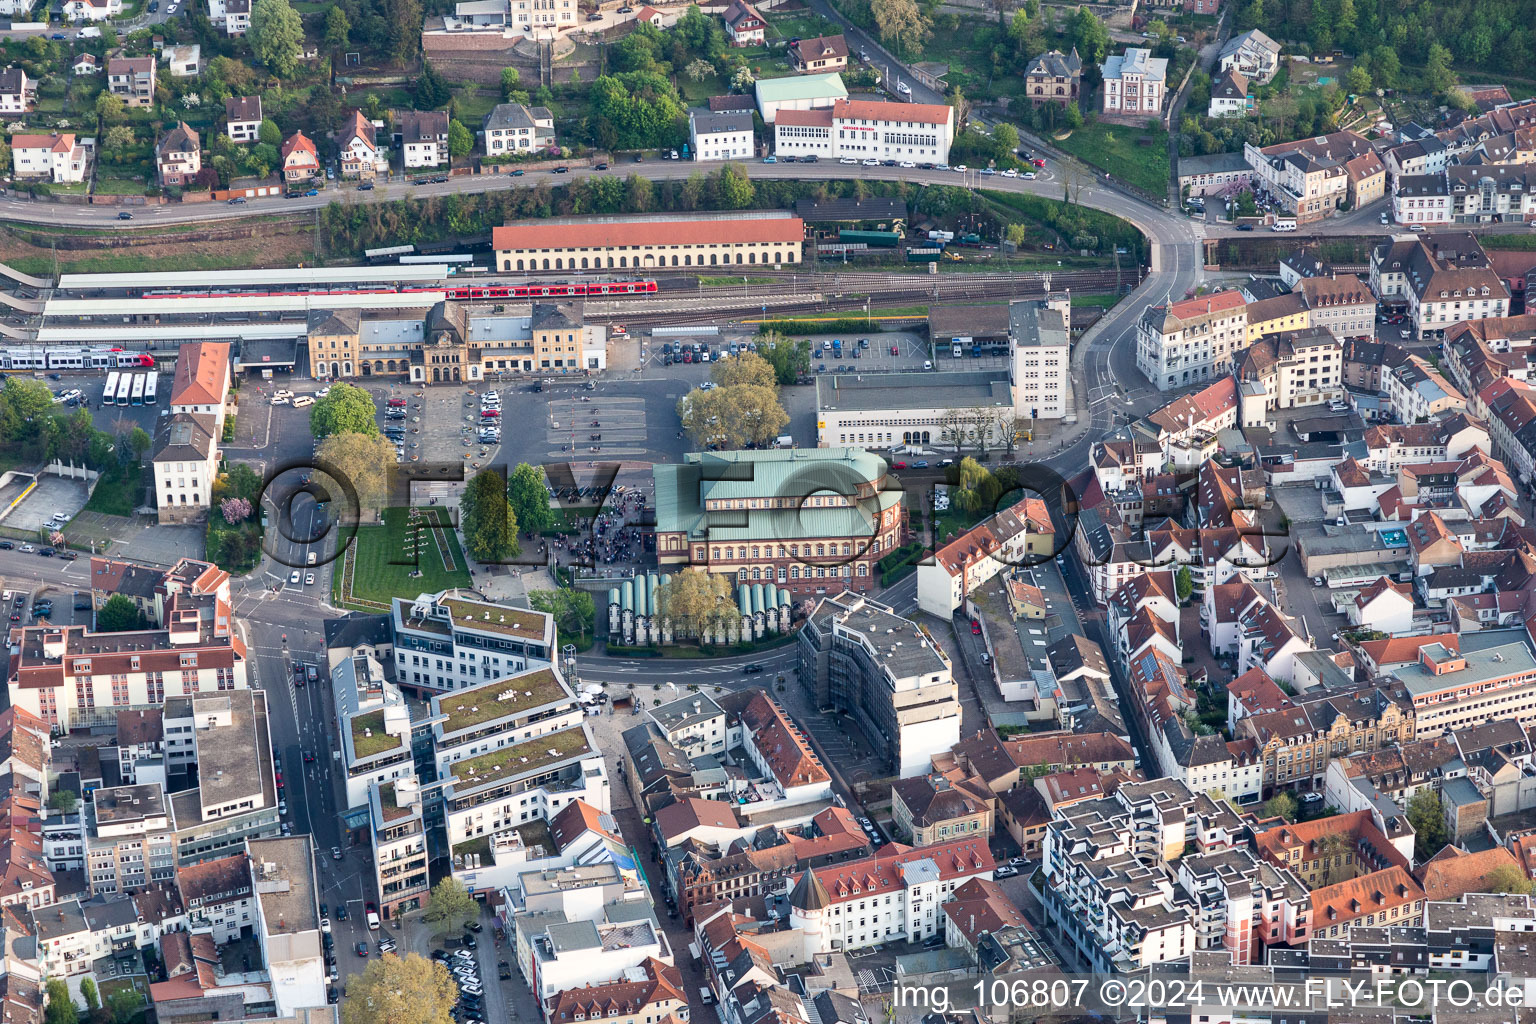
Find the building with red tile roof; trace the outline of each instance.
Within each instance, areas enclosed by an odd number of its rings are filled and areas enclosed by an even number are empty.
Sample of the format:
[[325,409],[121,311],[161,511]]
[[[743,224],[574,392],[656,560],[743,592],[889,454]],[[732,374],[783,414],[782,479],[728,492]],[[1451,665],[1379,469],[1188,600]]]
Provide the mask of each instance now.
[[650,1024],[669,1020],[676,1011],[688,1009],[688,1001],[679,969],[652,957],[633,970],[642,976],[632,979],[628,974],[621,980],[566,990],[545,1001],[547,1024],[574,1024],[581,1021],[603,1020],[612,1024]]
[[222,430],[230,384],[230,344],[225,342],[197,342],[180,345],[170,393],[170,412],[211,415],[217,427]]
[[641,269],[676,266],[777,265],[799,263],[806,230],[801,218],[785,215],[750,215],[726,220],[701,216],[694,218],[678,216],[667,219],[551,219],[494,227],[492,245],[496,252],[497,265],[502,271],[601,269]]

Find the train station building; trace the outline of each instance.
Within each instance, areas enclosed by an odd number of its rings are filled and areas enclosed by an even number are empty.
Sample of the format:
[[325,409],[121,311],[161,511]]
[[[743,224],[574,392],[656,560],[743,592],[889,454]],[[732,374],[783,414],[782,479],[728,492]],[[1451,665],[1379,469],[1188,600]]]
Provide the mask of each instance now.
[[670,216],[611,218],[561,218],[501,226],[492,231],[497,270],[502,272],[651,269],[666,267],[779,266],[801,262],[805,227],[802,219],[780,211],[756,211],[689,218]]

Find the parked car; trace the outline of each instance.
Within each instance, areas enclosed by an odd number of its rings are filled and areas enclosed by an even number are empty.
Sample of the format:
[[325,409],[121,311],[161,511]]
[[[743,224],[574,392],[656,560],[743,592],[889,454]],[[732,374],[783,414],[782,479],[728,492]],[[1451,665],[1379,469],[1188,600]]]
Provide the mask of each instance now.
[[354,949],[358,956],[366,958],[369,954],[368,946],[365,941],[360,941],[355,944]]

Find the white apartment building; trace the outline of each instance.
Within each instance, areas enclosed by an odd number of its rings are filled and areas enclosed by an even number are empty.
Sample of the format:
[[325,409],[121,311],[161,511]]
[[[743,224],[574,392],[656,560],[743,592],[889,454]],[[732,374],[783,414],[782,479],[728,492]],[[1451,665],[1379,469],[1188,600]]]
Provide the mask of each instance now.
[[395,660],[395,678],[402,687],[424,695],[481,685],[534,667],[549,665],[555,657],[556,632],[552,617],[544,613],[455,596],[454,590],[420,595],[414,601],[396,597],[392,603],[392,626]]
[[1382,299],[1406,302],[1416,338],[1424,338],[1459,322],[1508,316],[1510,295],[1506,284],[1493,269],[1479,241],[1468,231],[1452,231],[1399,239],[1382,244],[1372,252],[1370,289]]
[[213,417],[216,431],[222,431],[230,385],[230,344],[226,342],[198,342],[179,345],[168,403],[171,413],[197,414]]
[[449,118],[446,111],[402,111],[398,116],[398,129],[402,142],[402,158],[404,168],[434,167],[448,163],[450,158],[448,147]]
[[959,741],[961,718],[957,690],[949,657],[912,622],[886,606],[848,592],[821,600],[799,633],[799,676],[818,708],[837,708],[849,714],[895,775],[905,778],[927,772],[933,755],[950,750]]
[[557,669],[552,664],[530,668],[478,686],[456,690],[431,697],[432,732],[436,766],[440,776],[447,773],[450,765],[555,732],[580,727],[585,717],[583,709]]
[[384,918],[395,917],[399,912],[415,908],[426,901],[430,886],[423,796],[414,776],[370,787],[369,800],[374,890],[379,896],[380,911]]
[[521,104],[506,103],[497,105],[486,117],[483,128],[485,152],[489,156],[500,156],[510,154],[526,154],[551,145],[554,140],[554,123],[552,113],[545,107],[527,107]]
[[1342,375],[1342,345],[1336,336],[1316,327],[1305,330],[1268,335],[1258,340],[1239,356],[1235,373],[1240,385],[1243,425],[1262,425],[1269,412],[1326,402],[1344,395]]
[[523,921],[519,921],[519,948],[526,946],[531,963],[534,995],[543,1003],[566,991],[617,981],[637,972],[643,978],[642,965],[653,959],[669,965],[673,959],[670,944],[654,923],[654,913],[647,905],[630,918],[616,907],[614,916],[596,920],[563,921],[564,914],[531,914],[532,926],[524,942]]
[[1149,49],[1131,47],[1122,55],[1111,55],[1101,66],[1104,92],[1102,109],[1104,113],[1118,115],[1159,115],[1165,98],[1166,86],[1167,59],[1152,57]]
[[330,674],[338,734],[336,741],[345,773],[346,806],[350,809],[365,806],[372,788],[406,778],[415,779],[415,768],[412,754],[410,710],[398,688],[386,678],[374,647],[361,644],[335,659]]
[[691,109],[689,116],[690,143],[694,161],[738,160],[751,158],[755,153],[753,119],[750,111],[728,111],[716,113]]
[[1231,373],[1234,354],[1247,344],[1247,303],[1240,291],[1228,291],[1179,301],[1163,307],[1148,306],[1137,326],[1137,368],[1161,391],[1219,378]]
[[380,174],[386,174],[390,168],[386,150],[376,143],[376,126],[359,111],[354,110],[345,127],[337,136],[338,156],[343,178],[371,180]]
[[859,161],[892,159],[904,162],[947,163],[954,134],[954,112],[950,106],[879,101],[837,99],[829,106],[802,110],[779,108],[774,122],[776,155]]
[[510,26],[528,31],[554,32],[578,25],[580,13],[576,0],[510,0]]
[[245,838],[278,835],[281,823],[265,690],[235,690],[192,697],[168,697],[164,707],[165,769],[172,776],[185,775],[197,765],[197,786],[179,789],[169,798],[176,832],[176,858],[179,866],[242,851]]
[[87,806],[86,833],[86,863],[87,881],[93,895],[110,895],[170,882],[176,877],[175,838],[168,800],[160,783],[103,788],[94,791]]
[[243,928],[253,927],[256,909],[251,863],[243,847],[239,853],[177,868],[176,879],[187,914],[188,926],[193,933],[208,933],[219,946],[239,936]]
[[252,0],[225,0],[225,9],[224,28],[228,36],[237,37],[245,35],[250,30]]
[[175,594],[169,602],[165,628],[117,633],[93,633],[83,626],[38,626],[25,628],[12,658],[8,683],[11,703],[64,731],[116,723],[118,711],[158,708],[170,697],[248,688],[246,648],[233,628],[233,615],[228,603],[212,594]]
[[1416,736],[1426,740],[1502,718],[1517,722],[1525,729],[1536,719],[1536,660],[1523,644],[1513,643],[1477,651],[1457,652],[1437,643],[1420,648],[1417,663],[1393,669],[1392,674],[1405,684],[1414,706]]
[[28,112],[35,100],[36,92],[36,82],[28,77],[23,68],[7,67],[0,71],[0,113],[15,115]]
[[256,900],[255,934],[267,969],[275,1012],[279,1017],[292,1016],[304,1009],[326,1006],[326,972],[319,919],[313,839],[308,835],[251,840],[246,844],[251,863]]
[[917,599],[920,610],[947,619],[963,604],[967,596],[1002,572],[1050,557],[1055,545],[1054,529],[1043,499],[1027,497],[1008,508],[990,517],[943,546],[917,568]]
[[58,184],[80,183],[88,173],[90,150],[79,142],[73,133],[43,134],[14,134],[10,141],[13,159],[13,171],[18,179],[43,180]]
[[726,712],[711,698],[702,692],[695,695],[686,695],[669,703],[647,708],[646,717],[661,729],[668,741],[691,757],[721,755],[729,749],[733,731],[728,728]]
[[1392,198],[1392,218],[1395,223],[1405,225],[1437,226],[1450,224],[1452,204],[1447,176],[1443,170],[1438,173],[1400,175],[1394,179]]
[[1310,327],[1326,330],[1339,340],[1374,337],[1377,299],[1364,281],[1354,274],[1332,275],[1303,278],[1297,286],[1308,308]]
[[888,942],[918,942],[945,933],[945,916],[940,908],[954,890],[971,878],[991,878],[995,866],[985,837],[956,840],[805,871],[789,895],[791,927],[802,936],[801,956],[806,959],[834,950],[854,950]]
[[493,837],[531,821],[552,819],[568,803],[579,799],[606,813],[610,808],[609,783],[602,753],[584,724],[452,761],[442,769],[444,812],[449,844],[454,857],[488,850]]
[[66,19],[72,21],[81,21],[100,22],[120,15],[123,9],[122,0],[65,0],[60,11]]
[[[1219,898],[1214,906],[1195,896],[1208,888],[1196,882],[1215,864],[1190,865],[1186,879],[1180,880],[1181,860],[1242,852],[1242,822],[1228,806],[1191,791],[1179,780],[1123,784],[1113,796],[1058,806],[1044,836],[1041,868],[1047,878],[1045,918],[1091,970],[1101,973],[1126,972],[1187,958],[1200,948],[1225,948],[1237,957],[1250,947],[1239,939],[1260,916],[1245,900],[1230,905]],[[1308,893],[1299,883],[1275,887],[1274,896],[1292,904],[1288,917],[1294,923],[1304,912]],[[1223,883],[1217,871],[1209,890],[1219,893]],[[1247,865],[1236,865],[1244,877],[1258,877]],[[1195,853],[1184,853],[1191,841]]]
[[1011,301],[1009,308],[1009,340],[1011,344],[1010,375],[1016,414],[1022,419],[1062,419],[1071,406],[1070,343],[1070,307],[1051,301]]
[[208,510],[213,482],[217,474],[219,433],[215,418],[207,415],[175,413],[161,418],[157,431],[152,457],[158,518],[162,524],[185,524],[201,519]]

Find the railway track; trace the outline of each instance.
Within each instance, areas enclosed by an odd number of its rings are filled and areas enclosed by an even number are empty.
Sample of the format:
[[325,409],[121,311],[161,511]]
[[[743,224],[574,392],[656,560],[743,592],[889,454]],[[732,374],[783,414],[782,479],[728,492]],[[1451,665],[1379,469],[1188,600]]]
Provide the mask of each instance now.
[[[622,308],[609,310],[587,307],[587,316],[597,322],[622,322],[628,327],[682,326],[714,322],[724,318],[735,319],[762,313],[765,296],[731,297],[715,296],[708,305],[695,308],[658,308],[658,303],[648,301],[643,309],[636,303],[626,303]],[[1015,279],[980,283],[966,282],[966,287],[946,289],[940,300],[952,302],[998,300],[1044,296],[1045,292],[1039,283]],[[856,312],[865,309],[866,300],[863,295],[811,295],[803,301],[785,301],[781,294],[773,296],[774,301],[767,303],[769,316],[792,317],[798,314],[821,314],[840,311]],[[887,293],[869,293],[871,307],[877,307],[876,297],[882,295],[888,300],[923,300],[931,297],[908,290]],[[912,320],[924,320],[925,316],[913,315]]]

